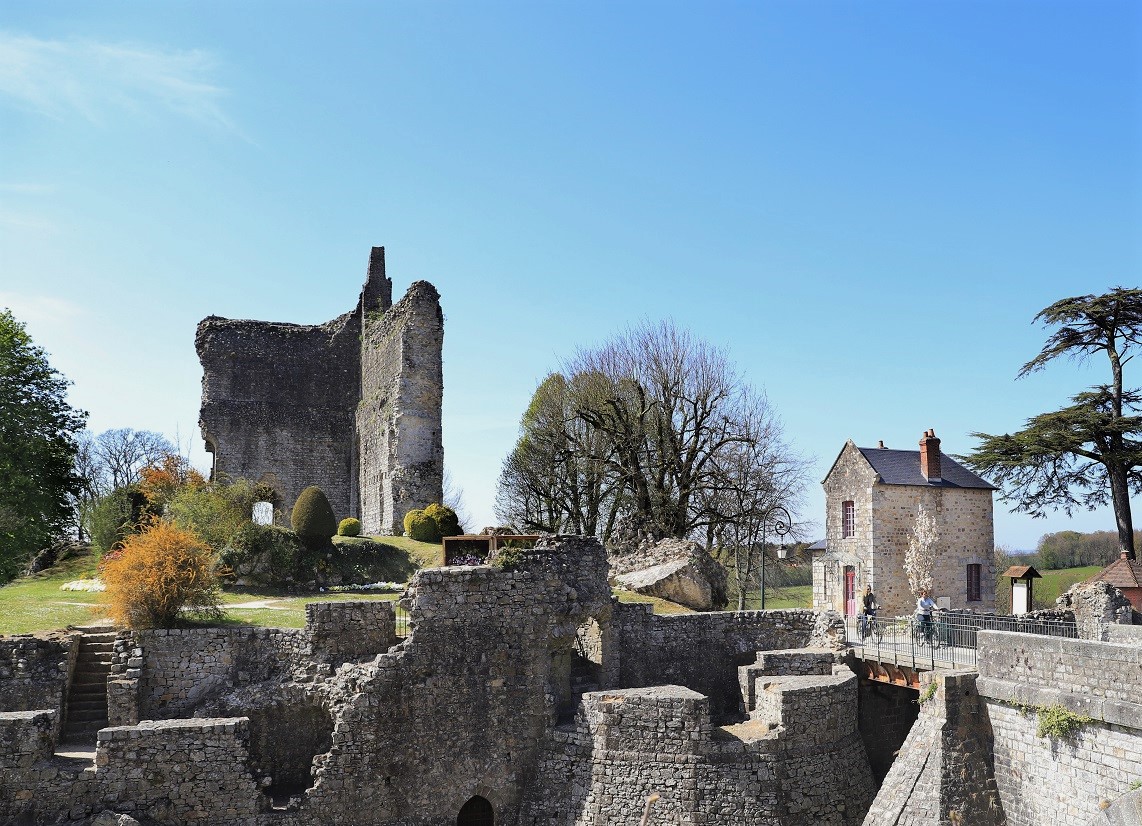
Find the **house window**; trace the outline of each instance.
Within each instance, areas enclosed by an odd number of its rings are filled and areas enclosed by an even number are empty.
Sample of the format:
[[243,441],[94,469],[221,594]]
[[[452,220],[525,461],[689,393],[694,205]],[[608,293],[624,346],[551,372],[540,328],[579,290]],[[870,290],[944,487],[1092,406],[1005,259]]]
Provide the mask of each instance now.
[[981,601],[981,565],[977,563],[967,564],[967,601]]
[[850,500],[842,502],[842,538],[846,538],[854,536],[855,530],[855,502]]

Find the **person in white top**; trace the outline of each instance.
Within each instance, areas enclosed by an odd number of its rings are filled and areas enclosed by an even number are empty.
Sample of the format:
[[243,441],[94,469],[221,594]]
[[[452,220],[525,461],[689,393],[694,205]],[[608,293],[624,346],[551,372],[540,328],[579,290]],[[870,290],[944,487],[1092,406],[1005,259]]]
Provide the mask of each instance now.
[[933,622],[933,612],[936,607],[936,603],[931,597],[927,589],[920,589],[916,607],[916,615],[919,622],[920,630],[927,639],[931,639],[934,631]]

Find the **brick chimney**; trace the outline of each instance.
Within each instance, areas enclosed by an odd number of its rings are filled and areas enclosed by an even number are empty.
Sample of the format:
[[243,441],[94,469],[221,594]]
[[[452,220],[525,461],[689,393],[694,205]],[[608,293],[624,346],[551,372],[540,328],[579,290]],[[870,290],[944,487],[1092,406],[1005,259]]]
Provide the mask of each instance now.
[[920,469],[923,476],[930,482],[941,482],[940,440],[934,435],[934,429],[929,429],[922,437],[919,443],[920,449]]

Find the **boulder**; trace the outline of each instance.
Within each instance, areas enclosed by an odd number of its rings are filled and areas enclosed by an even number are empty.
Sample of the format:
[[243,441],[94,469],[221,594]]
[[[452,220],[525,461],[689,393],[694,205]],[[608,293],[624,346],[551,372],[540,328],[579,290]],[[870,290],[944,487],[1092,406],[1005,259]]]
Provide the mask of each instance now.
[[719,610],[725,607],[728,599],[725,570],[697,543],[685,540],[668,539],[621,555],[612,556],[610,562],[612,579],[621,587],[645,595],[666,599],[699,611]]

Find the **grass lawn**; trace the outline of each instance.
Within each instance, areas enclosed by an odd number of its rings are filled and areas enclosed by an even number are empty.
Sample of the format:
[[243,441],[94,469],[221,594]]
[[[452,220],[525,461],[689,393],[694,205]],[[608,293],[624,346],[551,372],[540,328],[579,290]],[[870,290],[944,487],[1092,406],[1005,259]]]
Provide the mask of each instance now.
[[[1069,589],[1074,584],[1088,579],[1100,571],[1102,566],[1084,566],[1083,567],[1040,571],[1042,579],[1034,581],[1033,594],[1035,607],[1051,608],[1055,607],[1055,600]],[[1004,583],[1009,583],[1010,579],[1006,579]]]
[[[107,600],[105,593],[60,591],[60,587],[69,581],[96,576],[96,563],[94,557],[87,555],[68,559],[39,574],[18,579],[0,588],[0,635],[5,635],[64,629],[70,625],[84,625],[100,620]],[[280,589],[228,587],[222,591],[221,599],[226,614],[221,624],[275,627],[303,627],[305,623],[305,603],[321,601],[376,600],[396,600],[400,594],[375,592],[291,595]],[[385,536],[368,538],[393,549],[392,559],[383,566],[393,581],[404,581],[419,567],[436,564],[440,545],[419,542],[402,537]],[[351,544],[366,544],[340,536],[336,541]]]
[[798,585],[796,586],[788,586],[780,588],[774,587],[767,588],[766,597],[766,609],[772,609],[809,608],[812,602],[812,585]]
[[95,576],[95,562],[92,556],[81,556],[68,559],[39,574],[18,579],[0,588],[0,634],[30,633],[36,631],[62,629],[69,625],[82,625],[98,619],[98,611],[105,602],[105,595],[101,593],[60,591],[60,586],[69,581]]

